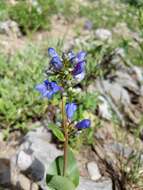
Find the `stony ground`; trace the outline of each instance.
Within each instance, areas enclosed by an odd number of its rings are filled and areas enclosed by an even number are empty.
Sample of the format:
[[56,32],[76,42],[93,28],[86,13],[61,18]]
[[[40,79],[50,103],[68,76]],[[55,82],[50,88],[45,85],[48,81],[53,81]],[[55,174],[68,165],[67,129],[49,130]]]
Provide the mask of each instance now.
[[[98,108],[94,113],[90,113],[91,118],[94,123],[100,118],[100,126],[95,129],[92,145],[83,145],[75,152],[78,162],[81,178],[78,190],[115,190],[143,190],[143,132],[140,126],[142,126],[143,100],[143,71],[142,67],[136,66],[129,64],[125,64],[126,60],[124,53],[124,49],[120,48],[116,48],[112,53],[106,56],[101,65],[105,73],[104,78],[97,78],[87,87],[87,91],[94,93],[100,92],[100,96],[101,102],[98,106]],[[11,133],[6,141],[3,140],[2,133],[0,133],[0,185],[4,186],[4,189],[10,189],[36,190],[40,188],[46,190],[45,183],[45,174],[49,165],[58,155],[62,154],[62,150],[54,142],[50,131],[47,130],[41,122],[37,122],[30,124],[31,130],[25,135],[21,134],[18,130]],[[23,48],[28,44],[32,43],[35,45],[48,46],[55,43],[59,40],[65,40],[64,49],[70,48],[77,45],[81,46],[94,38],[103,43],[111,43],[116,39],[118,40],[123,37],[133,40],[131,45],[138,48],[138,41],[142,40],[139,35],[138,31],[130,29],[125,22],[117,22],[112,29],[101,27],[94,29],[86,24],[87,18],[77,18],[73,21],[69,22],[61,16],[57,15],[52,17],[52,24],[51,31],[40,31],[34,34],[30,38],[22,35],[16,23],[12,23],[12,21],[8,21],[6,27],[0,26],[0,42],[1,52],[12,55],[18,50]],[[119,10],[127,5],[117,4],[112,2],[112,6]],[[87,1],[80,1],[88,7],[90,3]],[[110,1],[103,1],[106,6]],[[37,127],[33,131],[33,125]],[[49,41],[52,37],[53,42]]]

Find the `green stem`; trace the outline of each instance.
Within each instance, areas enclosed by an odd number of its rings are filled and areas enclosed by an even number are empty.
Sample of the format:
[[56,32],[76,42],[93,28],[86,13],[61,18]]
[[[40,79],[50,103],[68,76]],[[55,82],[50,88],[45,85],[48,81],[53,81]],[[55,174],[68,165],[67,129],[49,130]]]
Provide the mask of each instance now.
[[68,146],[68,135],[67,124],[65,112],[65,99],[63,95],[62,97],[62,123],[64,131],[64,135],[65,139],[64,144],[64,159],[63,172],[63,176],[67,175],[66,174],[67,164],[68,156],[67,158]]

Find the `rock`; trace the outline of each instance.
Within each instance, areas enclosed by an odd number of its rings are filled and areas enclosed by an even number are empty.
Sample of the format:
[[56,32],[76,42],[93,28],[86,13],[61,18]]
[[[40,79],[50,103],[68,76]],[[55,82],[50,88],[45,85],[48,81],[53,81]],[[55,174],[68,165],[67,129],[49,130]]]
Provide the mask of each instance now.
[[21,33],[17,23],[16,22],[11,20],[7,20],[7,21],[0,22],[0,33],[7,34],[5,35],[12,36],[10,35],[15,34],[15,36],[20,37],[21,37]]
[[30,166],[31,165],[33,160],[32,159],[31,155],[26,154],[24,151],[20,151],[17,158],[17,164],[18,168],[22,171],[26,171]]
[[46,183],[45,179],[48,167],[54,161],[57,156],[62,155],[62,151],[56,148],[56,145],[51,142],[51,134],[48,130],[43,127],[41,127],[29,132],[28,132],[26,136],[22,139],[21,144],[19,148],[13,158],[11,158],[11,163],[23,173],[27,176],[33,181],[37,181],[41,185],[42,183],[42,185]]
[[141,83],[143,80],[143,70],[140,68],[136,66],[133,66],[132,69],[136,75],[136,77],[137,81]]
[[116,57],[118,55],[121,57],[125,57],[125,52],[124,48],[117,48],[115,49],[115,53]]
[[112,152],[121,156],[126,157],[124,158],[129,158],[130,155],[133,154],[134,151],[131,149],[133,148],[127,147],[124,145],[120,143],[114,142],[115,143],[105,144],[104,146],[106,151],[109,152],[111,151]]
[[122,71],[116,71],[115,76],[116,76],[115,81],[117,83],[123,87],[128,89],[136,94],[139,94],[140,92],[139,90],[139,86],[138,86],[136,81],[134,80],[133,79],[129,74]]
[[27,190],[29,189],[33,190],[37,190],[39,189],[37,184],[32,182],[31,181],[31,180],[26,177],[22,174],[20,174],[12,164],[11,164],[9,159],[0,159],[0,187],[11,189]]
[[100,95],[99,100],[101,100],[101,103],[99,103],[98,108],[99,116],[100,116],[105,119],[110,120],[111,120],[112,116],[112,113],[110,112],[110,108],[108,103],[106,99],[102,96],[101,97]]
[[28,176],[34,181],[36,182],[38,181],[42,181],[44,179],[46,171],[44,170],[46,170],[44,164],[40,161],[38,159],[34,159],[34,160],[30,166],[24,173]]
[[106,29],[100,28],[96,30],[95,33],[96,38],[102,41],[108,41],[112,40],[112,32]]
[[9,159],[3,159],[5,158],[2,159],[1,157],[0,162],[0,185],[1,185],[5,187],[9,186],[10,182],[10,163]]
[[30,180],[22,174],[18,173],[13,173],[12,180],[12,186],[10,186],[14,188],[12,189],[25,190],[37,190],[39,189],[38,185]]
[[101,175],[97,164],[95,163],[97,162],[89,162],[87,165],[88,171],[90,176],[92,180],[99,180],[101,177]]
[[110,178],[97,182],[95,182],[91,180],[84,178],[81,177],[80,179],[80,183],[77,189],[78,190],[112,190],[112,183],[111,179],[108,179]]
[[[126,104],[130,104],[130,98],[128,92],[119,84],[115,82],[112,82],[111,84],[111,82],[107,80],[103,80],[102,83],[103,86],[107,94],[110,95],[116,104],[117,105],[121,104],[120,103],[128,105]],[[98,90],[99,90],[100,93],[103,93],[103,89],[102,91],[101,86],[97,80],[96,87],[94,87]]]

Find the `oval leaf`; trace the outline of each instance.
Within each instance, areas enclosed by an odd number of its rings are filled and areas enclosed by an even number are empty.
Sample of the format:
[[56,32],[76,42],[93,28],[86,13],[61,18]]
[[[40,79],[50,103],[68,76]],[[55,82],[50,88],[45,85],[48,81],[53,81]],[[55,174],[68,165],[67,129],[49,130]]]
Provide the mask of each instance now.
[[59,140],[63,142],[65,141],[64,135],[60,129],[55,125],[53,124],[49,124],[48,127]]
[[[75,158],[71,150],[69,148],[68,150],[68,157],[67,166],[66,175],[73,183],[76,187],[78,186],[79,182],[79,172]],[[48,169],[48,173],[47,178],[50,175],[61,175],[62,177],[63,173],[63,166],[64,160],[63,156],[58,156],[60,157],[57,157],[53,163],[52,163]]]
[[74,185],[68,178],[61,176],[53,176],[49,182],[48,181],[48,185],[51,189],[52,188],[56,190],[75,190],[75,186]]

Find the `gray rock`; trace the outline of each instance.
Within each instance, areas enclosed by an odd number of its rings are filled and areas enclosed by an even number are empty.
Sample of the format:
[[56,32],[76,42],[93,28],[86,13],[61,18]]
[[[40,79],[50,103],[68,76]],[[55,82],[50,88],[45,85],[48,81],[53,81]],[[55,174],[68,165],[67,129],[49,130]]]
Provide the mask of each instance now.
[[105,179],[101,181],[97,182],[95,182],[91,180],[84,178],[81,177],[80,179],[80,183],[77,189],[78,190],[112,190],[112,183],[111,179],[107,178],[109,179]]
[[45,167],[42,162],[37,159],[34,159],[34,160],[30,166],[24,173],[28,176],[34,181],[37,182],[37,181],[41,181],[43,180],[45,176],[45,171],[46,173],[45,168]]
[[139,87],[136,82],[134,79],[133,81],[133,79],[129,74],[122,71],[116,71],[115,76],[116,74],[115,82],[122,86],[123,87],[128,89],[138,94],[139,94]]
[[135,66],[133,66],[132,69],[136,75],[138,82],[142,83],[143,81],[143,72],[142,68]]
[[102,41],[107,41],[112,40],[112,32],[106,29],[100,28],[96,30],[95,33],[96,38]]
[[17,165],[20,171],[25,171],[29,168],[33,161],[32,156],[27,154],[26,152],[22,151],[20,151],[17,158]]
[[[108,95],[110,95],[116,104],[119,105],[120,103],[125,104],[125,105],[130,104],[130,97],[127,91],[119,84],[115,82],[112,82],[112,83],[107,80],[103,80],[102,83],[104,87],[104,88]],[[102,91],[101,86],[98,82],[98,80],[96,84],[96,89],[101,93],[103,93],[103,89]]]
[[99,180],[101,177],[101,175],[97,164],[95,163],[97,162],[89,162],[87,165],[88,171],[90,176],[92,180]]
[[7,187],[10,183],[10,161],[7,159],[2,159],[1,157],[0,162],[0,185],[5,186],[3,187]]
[[18,169],[29,177],[34,181],[38,181],[44,186],[43,184],[45,184],[45,179],[48,167],[54,161],[56,157],[63,154],[61,150],[57,149],[56,145],[51,142],[51,133],[46,129],[42,127],[41,127],[29,132],[28,132],[26,136],[23,138],[20,146],[16,154],[12,159],[11,157],[11,163],[15,164]]
[[7,20],[7,21],[0,22],[0,33],[7,34],[5,35],[11,36],[9,35],[14,34],[18,37],[22,36],[21,35],[21,33],[17,23],[16,22],[11,20]]
[[109,104],[108,103],[106,99],[102,96],[101,97],[100,95],[99,100],[101,100],[101,101],[98,106],[98,108],[99,116],[107,120],[111,120],[112,119],[112,115]]
[[133,152],[132,148],[128,147],[125,147],[123,144],[115,142],[110,144],[105,144],[104,147],[107,152],[111,152],[110,151],[114,153],[118,154],[126,158],[130,158],[129,157]]

